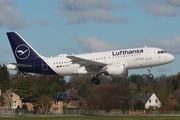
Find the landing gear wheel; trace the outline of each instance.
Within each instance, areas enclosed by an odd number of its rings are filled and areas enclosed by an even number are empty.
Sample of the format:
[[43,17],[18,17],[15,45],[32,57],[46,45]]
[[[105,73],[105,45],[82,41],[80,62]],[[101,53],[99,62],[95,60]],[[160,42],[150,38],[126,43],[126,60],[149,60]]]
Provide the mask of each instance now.
[[96,85],[99,85],[100,83],[100,79],[99,81],[98,76],[94,76],[91,80],[92,83]]
[[152,78],[153,78],[153,74],[150,74],[149,77]]
[[20,75],[23,77],[27,75],[29,73],[25,72],[20,72]]

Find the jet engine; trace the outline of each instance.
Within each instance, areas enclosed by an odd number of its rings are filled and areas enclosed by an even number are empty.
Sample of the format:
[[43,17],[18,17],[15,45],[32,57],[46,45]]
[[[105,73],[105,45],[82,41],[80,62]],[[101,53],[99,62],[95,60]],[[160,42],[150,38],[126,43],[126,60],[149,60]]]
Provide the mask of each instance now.
[[114,76],[120,78],[124,78],[128,76],[128,70],[125,68],[127,67],[126,64],[120,63],[112,63],[114,64],[110,64],[105,67],[105,74],[107,75]]

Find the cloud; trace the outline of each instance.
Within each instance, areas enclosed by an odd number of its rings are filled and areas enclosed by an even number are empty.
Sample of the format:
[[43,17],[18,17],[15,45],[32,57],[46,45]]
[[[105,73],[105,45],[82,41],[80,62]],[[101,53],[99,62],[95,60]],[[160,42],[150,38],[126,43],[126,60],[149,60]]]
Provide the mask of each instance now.
[[[88,21],[102,22],[113,23],[123,23],[127,22],[127,19],[123,17],[117,16],[112,15],[111,10],[115,10],[117,7],[117,5],[115,5],[109,0],[62,0],[61,5],[58,7],[61,13],[61,15],[65,16],[67,19],[67,23],[69,24],[73,24],[84,23]],[[122,6],[121,8],[123,8]]]
[[180,0],[165,0],[167,3],[173,6],[180,7]]
[[47,20],[40,19],[38,20],[35,21],[35,22],[40,25],[45,26],[51,25],[48,23],[50,22],[45,21]]
[[[179,47],[180,43],[180,36],[177,35],[172,38],[168,40],[169,39],[158,40],[160,39],[150,38],[146,38],[142,40],[144,41],[138,42],[142,45],[140,46],[144,45],[158,47],[165,49],[166,51],[171,53],[174,54],[180,54],[180,48],[179,50],[180,45]],[[136,43],[136,46],[139,46],[139,44],[137,45]]]
[[180,4],[179,0],[158,0],[148,1],[140,0],[140,3],[145,11],[148,12],[157,17],[159,16],[163,16],[174,17],[180,14]]
[[23,18],[20,12],[16,7],[13,0],[0,0],[0,26],[8,26],[9,28],[16,29],[24,28],[26,26],[26,22]]
[[83,51],[92,52],[96,52],[108,50],[112,50],[125,48],[127,47],[123,45],[111,44],[113,43],[106,42],[102,40],[98,39],[95,37],[86,37],[78,36],[74,36],[74,38],[77,42],[79,46]]
[[[128,48],[128,46],[119,44],[115,44],[99,39],[95,37],[89,36],[75,36],[72,38],[74,38],[79,46],[83,51],[90,52],[102,51],[111,50],[121,49]],[[142,40],[138,42],[134,43],[134,47],[138,47],[146,45],[148,47],[157,47],[161,48],[170,53],[175,54],[179,54],[180,56],[180,51],[179,47],[180,43],[180,35],[176,35],[170,39],[159,39],[147,37]]]

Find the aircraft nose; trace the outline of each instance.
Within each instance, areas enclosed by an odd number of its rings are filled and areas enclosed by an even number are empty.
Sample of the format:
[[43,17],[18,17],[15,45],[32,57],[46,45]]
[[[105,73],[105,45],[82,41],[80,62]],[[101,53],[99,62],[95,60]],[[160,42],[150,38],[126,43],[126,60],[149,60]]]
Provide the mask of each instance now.
[[171,63],[175,58],[172,54],[169,54],[168,58]]

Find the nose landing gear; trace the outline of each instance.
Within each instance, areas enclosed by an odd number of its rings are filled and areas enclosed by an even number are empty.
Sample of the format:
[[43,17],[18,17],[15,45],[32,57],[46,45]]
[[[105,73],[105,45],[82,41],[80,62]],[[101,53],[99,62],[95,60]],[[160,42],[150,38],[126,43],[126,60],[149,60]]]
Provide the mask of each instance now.
[[150,79],[151,78],[153,78],[153,74],[151,72],[151,68],[149,66],[148,70]]

